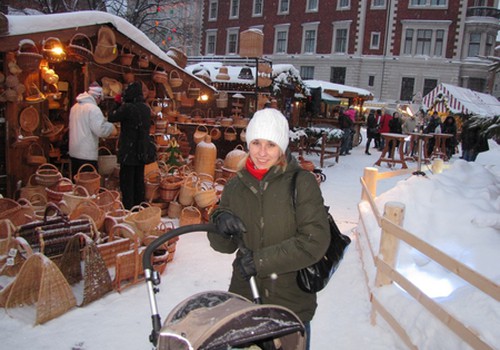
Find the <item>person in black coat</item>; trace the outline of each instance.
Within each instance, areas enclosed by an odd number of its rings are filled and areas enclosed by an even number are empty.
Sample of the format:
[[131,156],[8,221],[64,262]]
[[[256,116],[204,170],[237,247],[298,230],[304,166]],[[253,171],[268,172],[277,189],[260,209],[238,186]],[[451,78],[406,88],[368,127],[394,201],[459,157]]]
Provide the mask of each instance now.
[[[402,134],[402,120],[401,120],[399,112],[394,112],[391,119],[388,124],[389,124],[389,132],[391,133]],[[389,148],[392,152],[393,154],[393,150],[392,141],[390,141]],[[396,141],[396,146],[395,144],[394,148],[399,147],[399,141]],[[393,156],[392,154],[390,155]]]
[[151,112],[150,108],[144,101],[141,84],[138,82],[133,82],[127,86],[122,96],[121,96],[123,103],[118,103],[116,108],[111,112],[108,118],[109,122],[120,122],[121,128],[119,140],[118,162],[120,163],[120,187],[122,195],[122,201],[125,209],[129,209],[138,204],[144,201],[145,190],[144,181],[144,163],[139,160],[137,154],[137,147],[142,127],[148,136],[151,123]]
[[370,110],[369,114],[367,118],[366,128],[367,130],[367,141],[366,143],[365,154],[370,155],[369,149],[372,139],[375,140],[375,145],[377,148],[377,142],[376,140],[378,132],[378,126],[374,110]]
[[455,153],[455,148],[457,144],[456,136],[457,132],[457,128],[455,118],[452,116],[448,116],[445,120],[442,126],[441,131],[443,133],[447,134],[451,134],[454,136],[453,137],[446,139],[446,153],[448,158],[451,158],[454,153]]
[[343,113],[342,112],[339,116],[339,128],[344,132],[342,140],[341,145],[340,155],[349,155],[350,153],[350,148],[352,144],[353,130],[353,123],[349,116]]
[[[436,111],[434,111],[427,125],[424,129],[423,131],[426,135],[427,134],[435,133],[437,128],[439,131],[441,128],[441,119]],[[435,145],[435,141],[433,137],[428,141],[427,148],[427,153],[429,157],[432,153]],[[439,130],[438,128],[439,125]]]

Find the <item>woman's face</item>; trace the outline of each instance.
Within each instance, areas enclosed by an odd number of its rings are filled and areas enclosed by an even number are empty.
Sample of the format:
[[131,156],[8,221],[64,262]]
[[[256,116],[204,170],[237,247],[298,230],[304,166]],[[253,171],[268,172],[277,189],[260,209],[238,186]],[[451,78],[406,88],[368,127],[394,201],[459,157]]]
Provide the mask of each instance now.
[[274,142],[262,139],[255,139],[250,142],[249,149],[249,155],[254,164],[257,169],[268,169],[277,163],[281,155],[281,150],[279,146]]

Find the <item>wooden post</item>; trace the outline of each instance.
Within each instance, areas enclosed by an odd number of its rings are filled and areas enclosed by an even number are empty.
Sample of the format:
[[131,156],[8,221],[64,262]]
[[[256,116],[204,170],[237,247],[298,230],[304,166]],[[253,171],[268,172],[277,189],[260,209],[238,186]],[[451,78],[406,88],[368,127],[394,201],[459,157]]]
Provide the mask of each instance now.
[[[377,183],[378,169],[373,167],[365,167],[364,169],[363,178],[372,197],[376,197]],[[368,200],[367,196],[366,195],[363,190],[362,195],[362,200]]]
[[[392,268],[395,268],[397,254],[399,247],[399,239],[392,235],[382,230],[378,259],[382,260]],[[400,226],[403,224],[405,205],[399,202],[387,202],[384,208],[384,218]],[[392,283],[391,277],[383,274],[377,269],[375,285],[378,287]]]

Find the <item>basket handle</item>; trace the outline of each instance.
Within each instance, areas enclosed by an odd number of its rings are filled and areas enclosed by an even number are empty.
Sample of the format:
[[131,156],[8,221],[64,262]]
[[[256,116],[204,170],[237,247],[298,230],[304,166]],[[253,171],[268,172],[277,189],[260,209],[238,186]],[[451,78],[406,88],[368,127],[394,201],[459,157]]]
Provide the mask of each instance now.
[[51,210],[56,212],[57,216],[61,217],[65,222],[68,222],[68,218],[61,210],[57,205],[51,202],[49,202],[46,207],[44,214],[44,219],[43,217],[44,226],[47,222],[47,219],[51,217],[49,214],[51,211]]
[[70,45],[72,45],[74,40],[78,37],[83,37],[88,43],[90,47],[90,51],[93,52],[93,46],[92,42],[88,36],[82,33],[76,33],[72,38],[70,41]]
[[102,146],[98,148],[98,151],[102,150],[100,149],[107,151],[108,155],[113,155],[111,151],[109,150],[110,149],[104,146]]
[[82,165],[78,170],[77,174],[80,174],[82,169],[86,167],[90,167],[92,168],[94,173],[97,173],[97,171],[95,167],[91,164],[90,163],[86,163]]
[[36,142],[32,142],[34,143],[31,143],[28,149],[28,154],[32,155],[36,155],[38,154],[34,153],[33,146],[37,146],[38,148],[41,152],[42,153],[38,155],[46,156],[45,155],[44,151],[41,145]]
[[[180,80],[180,76],[179,73],[176,69],[172,69],[170,72],[169,77],[171,79],[175,78],[179,78]],[[173,76],[174,72],[176,76],[175,77]]]

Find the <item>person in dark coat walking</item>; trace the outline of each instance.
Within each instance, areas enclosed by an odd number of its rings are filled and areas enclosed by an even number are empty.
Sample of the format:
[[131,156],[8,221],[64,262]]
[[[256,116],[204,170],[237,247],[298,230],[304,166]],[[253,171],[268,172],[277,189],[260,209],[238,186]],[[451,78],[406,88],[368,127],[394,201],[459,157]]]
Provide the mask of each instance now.
[[462,158],[467,161],[471,162],[475,161],[479,153],[489,150],[488,140],[486,136],[482,134],[479,125],[475,124],[473,120],[469,118],[463,125],[461,133],[462,153]]
[[[428,134],[434,133],[438,131],[440,132],[441,130],[441,119],[436,111],[434,111],[426,127],[425,127],[423,133]],[[430,156],[432,153],[435,145],[435,141],[433,137],[428,141],[427,154]]]
[[[320,188],[313,174],[302,169],[295,158],[287,149],[289,140],[289,129],[287,119],[277,109],[264,109],[255,113],[248,125],[246,137],[249,154],[240,164],[242,168],[226,184],[218,207],[211,216],[211,220],[217,227],[219,233],[208,233],[208,238],[212,247],[219,252],[233,254],[238,248],[238,237],[242,237],[247,249],[239,250],[235,257],[229,291],[243,296],[249,299],[253,297],[248,280],[254,275],[263,303],[283,306],[293,311],[306,325],[306,337],[309,341],[309,324],[317,308],[316,294],[306,293],[299,288],[296,281],[297,271],[316,262],[324,255],[330,240],[329,226]],[[293,181],[295,174],[296,180],[295,192]]]
[[457,132],[457,128],[455,118],[452,116],[448,116],[445,120],[442,126],[441,131],[441,132],[445,134],[449,134],[453,135],[453,137],[446,139],[446,152],[448,159],[452,157],[452,156],[455,152],[455,148],[457,144],[456,136]]
[[365,150],[365,154],[370,155],[369,148],[372,140],[376,140],[374,141],[376,148],[377,146],[377,135],[379,135],[378,130],[378,126],[374,110],[370,110],[369,114],[367,118],[366,128],[367,130],[367,140]]
[[120,122],[121,127],[120,130],[118,160],[120,164],[120,187],[122,195],[122,201],[125,209],[129,209],[138,204],[144,201],[145,190],[144,181],[144,163],[138,160],[137,153],[138,142],[142,127],[148,135],[151,123],[151,109],[144,101],[141,84],[138,82],[133,82],[127,86],[122,96],[121,96],[123,103],[118,103],[116,108],[109,115],[108,120],[112,122]]
[[350,155],[350,150],[352,146],[352,140],[354,132],[353,127],[354,124],[350,117],[344,113],[339,114],[339,127],[343,132],[343,136],[341,144],[340,155]]

